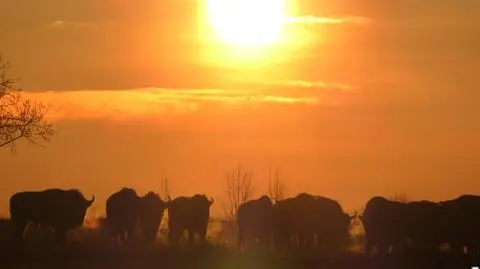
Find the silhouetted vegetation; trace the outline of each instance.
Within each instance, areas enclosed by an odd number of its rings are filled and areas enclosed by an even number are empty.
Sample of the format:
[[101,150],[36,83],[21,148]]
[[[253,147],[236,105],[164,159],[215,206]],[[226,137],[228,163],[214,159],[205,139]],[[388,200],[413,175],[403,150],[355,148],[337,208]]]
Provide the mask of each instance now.
[[268,194],[273,200],[277,202],[285,199],[285,186],[282,181],[280,177],[280,171],[279,167],[272,170],[274,171],[270,171],[269,182],[269,187]]
[[225,188],[226,200],[223,205],[224,212],[227,218],[231,220],[235,220],[238,209],[240,205],[246,202],[251,199],[253,194],[252,177],[252,172],[245,168],[240,165],[227,172],[225,176]]
[[408,201],[409,201],[407,196],[406,193],[402,192],[398,192],[400,193],[394,193],[390,198],[389,196],[389,200],[398,202],[403,203],[408,203]]
[[9,147],[14,152],[16,142],[20,140],[25,140],[40,146],[42,142],[49,142],[54,133],[52,126],[44,117],[48,107],[43,104],[30,99],[21,94],[21,90],[14,86],[14,80],[8,76],[7,72],[9,67],[8,62],[3,59],[0,54],[0,147]]

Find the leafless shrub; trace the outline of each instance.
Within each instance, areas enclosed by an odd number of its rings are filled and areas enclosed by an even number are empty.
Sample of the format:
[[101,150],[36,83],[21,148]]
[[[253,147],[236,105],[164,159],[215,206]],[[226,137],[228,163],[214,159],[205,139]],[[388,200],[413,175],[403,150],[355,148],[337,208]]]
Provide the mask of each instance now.
[[252,172],[239,165],[232,170],[227,172],[225,176],[226,184],[225,190],[226,192],[226,200],[223,204],[224,213],[229,220],[234,220],[238,209],[241,204],[251,199],[253,193],[252,180]]
[[276,168],[272,171],[270,171],[269,178],[269,187],[268,191],[270,198],[271,198],[277,202],[285,199],[285,187],[280,178],[280,168]]

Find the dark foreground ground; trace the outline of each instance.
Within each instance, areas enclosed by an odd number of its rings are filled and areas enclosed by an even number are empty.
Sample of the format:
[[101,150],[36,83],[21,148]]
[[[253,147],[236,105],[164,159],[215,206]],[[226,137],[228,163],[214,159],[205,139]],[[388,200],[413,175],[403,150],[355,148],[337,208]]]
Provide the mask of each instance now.
[[414,269],[460,268],[464,269],[471,268],[476,262],[463,256],[454,256],[448,253],[424,254],[415,253],[390,255],[387,257],[367,258],[360,254],[350,253],[335,257],[321,257],[317,254],[311,253],[297,253],[286,255],[280,255],[269,252],[252,251],[241,253],[235,250],[221,247],[179,247],[175,248],[162,245],[157,245],[148,247],[144,246],[115,247],[95,244],[79,243],[59,246],[0,248],[0,268],[11,268],[54,269],[58,268],[87,269],[148,269],[152,268],[179,269],[279,269],[302,268],[349,269],[361,268],[372,269],[380,268],[391,269],[401,268]]

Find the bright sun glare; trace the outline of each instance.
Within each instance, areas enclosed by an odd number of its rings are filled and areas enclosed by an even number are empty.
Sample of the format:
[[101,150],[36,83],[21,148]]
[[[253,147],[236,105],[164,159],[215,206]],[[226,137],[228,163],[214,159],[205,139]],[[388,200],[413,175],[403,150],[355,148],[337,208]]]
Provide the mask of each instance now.
[[207,0],[207,16],[212,27],[220,40],[231,45],[242,47],[256,47],[275,44],[280,41],[284,23],[286,17],[285,0]]

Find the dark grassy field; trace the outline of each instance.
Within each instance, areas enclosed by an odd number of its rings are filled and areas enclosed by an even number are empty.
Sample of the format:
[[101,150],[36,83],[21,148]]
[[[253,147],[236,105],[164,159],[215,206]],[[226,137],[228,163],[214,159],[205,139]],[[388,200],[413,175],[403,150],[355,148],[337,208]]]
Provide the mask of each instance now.
[[172,247],[160,244],[149,246],[136,245],[124,246],[115,246],[107,244],[91,243],[71,243],[64,245],[57,245],[13,247],[2,247],[0,258],[0,268],[30,268],[34,269],[47,268],[67,268],[90,269],[104,268],[119,269],[146,269],[150,268],[185,269],[260,269],[319,268],[331,269],[342,268],[383,268],[388,269],[405,268],[411,269],[422,268],[426,269],[443,268],[469,268],[476,263],[471,258],[456,256],[446,253],[413,253],[393,254],[388,256],[368,258],[360,254],[348,253],[333,257],[322,256],[317,253],[293,253],[280,255],[269,251],[249,251],[241,253],[231,248],[210,246]]
[[[236,242],[232,241],[226,245],[214,224],[209,237],[210,244],[205,246],[186,246],[172,247],[165,243],[165,231],[161,230],[156,244],[148,246],[134,240],[130,245],[115,245],[108,241],[100,227],[81,228],[70,234],[69,242],[65,244],[55,243],[48,231],[43,229],[35,230],[26,233],[27,239],[23,245],[12,243],[11,230],[7,229],[0,244],[0,269],[9,268],[55,269],[59,268],[86,269],[145,269],[154,268],[177,269],[285,269],[293,268],[357,269],[394,269],[398,268],[413,269],[459,268],[467,269],[474,265],[479,263],[465,256],[455,256],[447,252],[423,253],[412,252],[391,254],[387,256],[369,258],[360,253],[362,241],[360,236],[353,231],[351,251],[336,255],[323,255],[317,250],[303,251],[299,250],[281,254],[270,251],[253,250],[241,252],[233,248]],[[228,240],[232,240],[235,236],[227,235]]]

